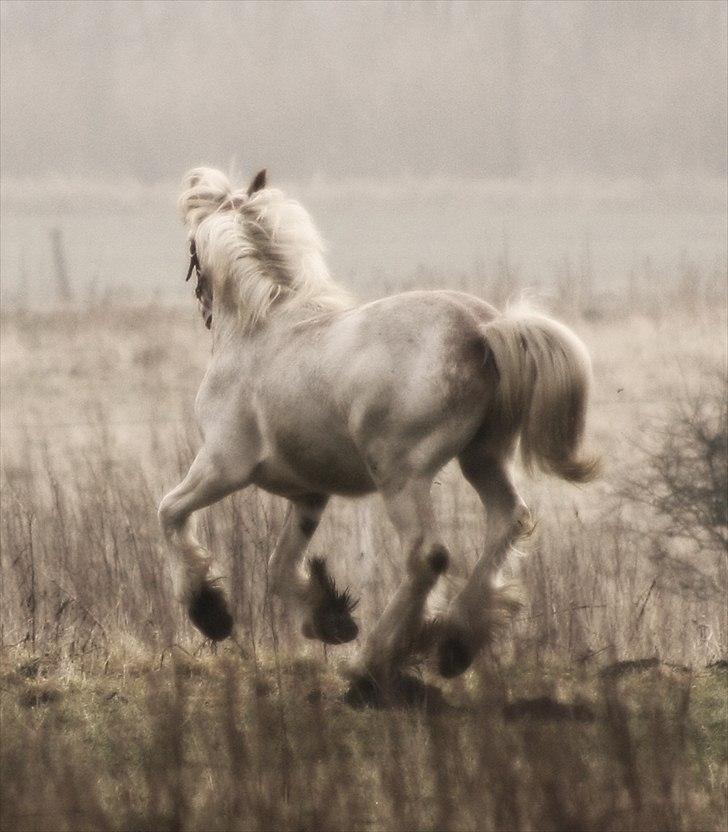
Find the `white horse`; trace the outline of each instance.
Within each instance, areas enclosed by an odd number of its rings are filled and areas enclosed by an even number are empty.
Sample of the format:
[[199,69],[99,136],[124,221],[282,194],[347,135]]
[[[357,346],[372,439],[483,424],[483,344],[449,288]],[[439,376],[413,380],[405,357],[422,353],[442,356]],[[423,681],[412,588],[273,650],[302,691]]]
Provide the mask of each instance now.
[[233,624],[223,587],[213,578],[211,557],[194,536],[192,513],[252,484],[290,501],[290,512],[269,564],[270,590],[299,611],[304,635],[337,645],[357,636],[349,593],[338,594],[322,560],[313,560],[302,570],[301,559],[331,495],[359,496],[378,490],[401,542],[407,574],[366,642],[357,666],[362,677],[386,686],[422,634],[425,601],[437,580],[448,568],[449,555],[438,530],[429,493],[434,476],[453,457],[487,509],[485,550],[463,590],[453,599],[437,629],[437,660],[440,673],[448,677],[463,672],[486,640],[492,616],[500,601],[494,580],[515,538],[530,526],[530,516],[508,473],[517,443],[525,465],[580,483],[594,476],[597,461],[579,456],[590,380],[590,361],[585,347],[569,329],[547,317],[513,311],[502,314],[476,297],[453,291],[414,291],[359,305],[331,279],[323,258],[321,241],[306,210],[277,190],[266,187],[264,170],[247,190],[234,190],[222,172],[201,167],[187,173],[179,205],[189,236],[204,320],[212,332],[212,356],[194,405],[204,441],[184,480],[163,499],[158,512],[163,532],[181,562],[181,588],[192,622],[211,640],[229,637]]

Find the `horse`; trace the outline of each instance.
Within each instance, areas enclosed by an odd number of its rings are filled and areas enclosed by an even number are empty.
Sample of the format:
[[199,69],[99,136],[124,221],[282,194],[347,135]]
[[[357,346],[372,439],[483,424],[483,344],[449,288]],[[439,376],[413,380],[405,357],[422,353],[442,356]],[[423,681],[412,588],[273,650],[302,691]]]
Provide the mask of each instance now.
[[269,185],[262,170],[248,188],[234,189],[222,171],[203,167],[187,172],[178,204],[191,249],[189,278],[194,270],[201,313],[212,337],[212,355],[194,404],[203,442],[183,481],[162,499],[159,510],[161,529],[178,562],[178,592],[194,625],[210,640],[225,640],[234,630],[227,595],[209,554],[196,539],[191,515],[236,491],[253,485],[289,501],[288,514],[269,561],[269,591],[296,610],[304,636],[330,644],[346,644],[359,635],[350,593],[338,591],[323,559],[302,560],[332,494],[354,498],[378,491],[398,536],[405,568],[402,581],[364,643],[353,666],[354,677],[386,687],[414,653],[426,627],[425,604],[438,579],[447,571],[451,556],[438,529],[430,493],[434,477],[453,458],[486,509],[484,550],[467,581],[439,619],[433,657],[443,678],[462,674],[488,640],[495,612],[507,602],[497,579],[513,543],[533,526],[529,511],[514,485],[510,470],[517,447],[524,465],[578,484],[594,478],[599,459],[582,451],[591,372],[589,353],[573,331],[551,318],[516,306],[501,312],[479,298],[453,290],[409,291],[361,304],[329,276],[319,234],[304,207]]

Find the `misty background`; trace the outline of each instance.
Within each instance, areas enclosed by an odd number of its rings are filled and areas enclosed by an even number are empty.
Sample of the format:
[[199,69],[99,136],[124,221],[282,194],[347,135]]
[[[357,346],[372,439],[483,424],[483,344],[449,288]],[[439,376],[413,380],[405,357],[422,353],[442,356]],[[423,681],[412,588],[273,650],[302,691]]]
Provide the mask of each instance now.
[[272,184],[288,189],[308,206],[328,243],[334,275],[366,295],[372,283],[385,289],[414,283],[423,270],[511,274],[519,284],[549,287],[565,269],[585,269],[605,291],[619,291],[635,270],[685,274],[686,264],[703,274],[724,274],[726,245],[726,4],[722,2],[265,2],[33,2],[2,2],[1,79],[2,240],[1,257],[3,302],[48,302],[54,298],[58,256],[51,235],[57,229],[73,297],[110,292],[138,298],[184,296],[185,241],[173,205],[183,171],[200,163],[221,167],[241,181],[267,166]]

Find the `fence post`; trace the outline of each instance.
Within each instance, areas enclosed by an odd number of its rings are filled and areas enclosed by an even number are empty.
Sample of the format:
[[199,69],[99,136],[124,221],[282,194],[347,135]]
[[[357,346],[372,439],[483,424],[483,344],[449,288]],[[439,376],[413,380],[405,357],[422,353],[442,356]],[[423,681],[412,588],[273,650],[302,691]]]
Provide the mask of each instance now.
[[56,275],[57,293],[57,298],[60,303],[69,303],[72,299],[72,293],[68,273],[62,233],[60,228],[56,227],[51,230],[51,237]]

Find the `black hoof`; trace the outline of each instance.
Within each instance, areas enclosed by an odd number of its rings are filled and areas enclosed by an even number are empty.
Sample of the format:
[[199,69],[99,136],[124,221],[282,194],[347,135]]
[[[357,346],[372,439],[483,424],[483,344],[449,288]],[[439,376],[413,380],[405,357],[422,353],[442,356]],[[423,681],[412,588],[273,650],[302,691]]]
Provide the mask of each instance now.
[[343,698],[344,703],[354,708],[361,709],[367,707],[384,707],[384,697],[381,689],[374,679],[368,676],[356,676],[351,682]]
[[350,642],[357,637],[359,630],[352,614],[358,602],[352,598],[348,588],[342,592],[337,591],[333,578],[329,575],[325,562],[322,558],[314,558],[309,561],[309,571],[315,600],[310,621],[304,627],[303,632],[305,636],[320,640],[327,644],[338,645]]
[[438,648],[438,671],[440,675],[446,678],[452,678],[461,674],[468,669],[472,662],[474,657],[472,652],[461,638],[449,636],[443,639]]
[[212,640],[218,641],[226,639],[232,634],[233,620],[228,608],[225,594],[220,586],[205,584],[191,597],[189,608],[189,615],[192,622],[203,635]]
[[317,639],[327,644],[336,645],[348,643],[357,637],[359,630],[358,626],[352,617],[348,614],[342,615],[330,613],[327,609],[314,611],[310,625],[304,627],[304,636]]

